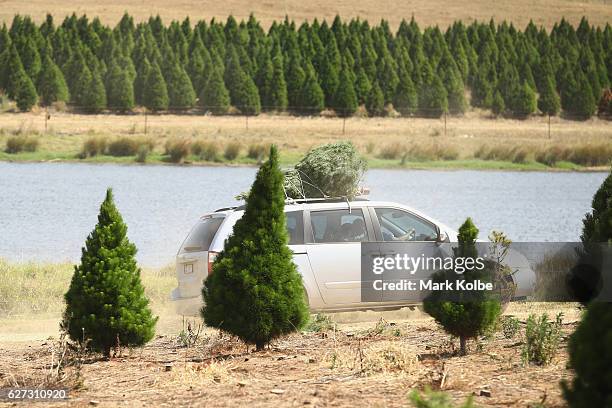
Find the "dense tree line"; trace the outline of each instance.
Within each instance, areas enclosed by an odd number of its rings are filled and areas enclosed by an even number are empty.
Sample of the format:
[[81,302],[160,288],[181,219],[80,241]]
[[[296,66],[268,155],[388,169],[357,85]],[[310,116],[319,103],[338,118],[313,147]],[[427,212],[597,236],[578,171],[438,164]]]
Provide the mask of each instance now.
[[386,115],[392,106],[398,114],[437,117],[445,113],[461,114],[471,105],[501,115],[525,117],[538,112],[555,115],[562,111],[570,118],[589,118],[595,113],[600,97],[612,80],[612,26],[593,27],[584,18],[576,28],[563,19],[549,32],[531,23],[522,31],[507,23],[456,22],[444,32],[437,27],[420,28],[414,20],[402,22],[395,34],[384,20],[377,27],[357,18],[345,23],[337,16],[331,24],[315,20],[297,25],[292,21],[274,22],[266,33],[254,17],[238,22],[231,15],[224,23],[216,21],[191,23],[188,19],[165,26],[159,16],[138,24],[126,13],[114,29],[104,25],[98,20],[72,14],[57,26],[51,15],[39,26],[29,18],[17,15],[9,28],[5,24],[0,30],[0,88],[24,111],[39,103],[45,106],[61,100],[84,112],[97,112],[106,109],[124,112],[141,105],[153,111],[187,110],[198,106],[214,114],[224,114],[236,109],[244,114],[255,115],[263,111],[288,111],[294,114],[315,114],[328,107],[341,116],[351,116],[363,105],[371,116]]

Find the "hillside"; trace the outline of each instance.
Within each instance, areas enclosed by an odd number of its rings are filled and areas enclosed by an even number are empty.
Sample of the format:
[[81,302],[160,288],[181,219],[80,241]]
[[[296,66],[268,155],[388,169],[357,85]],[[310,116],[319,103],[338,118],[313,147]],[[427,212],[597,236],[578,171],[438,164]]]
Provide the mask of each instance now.
[[15,0],[0,1],[0,21],[11,22],[15,13],[30,15],[38,22],[43,22],[46,13],[51,13],[58,17],[74,13],[99,16],[104,23],[114,25],[126,11],[140,21],[158,13],[166,20],[181,19],[188,15],[193,20],[216,18],[224,20],[230,12],[238,19],[246,19],[250,13],[254,13],[264,26],[268,27],[274,20],[282,19],[286,16],[297,21],[326,18],[331,20],[337,14],[347,19],[358,17],[367,19],[372,23],[384,18],[389,21],[392,27],[397,27],[402,18],[408,19],[413,15],[423,26],[434,25],[447,26],[456,20],[471,21],[475,19],[486,20],[493,18],[497,21],[508,19],[523,28],[532,18],[536,24],[550,28],[563,17],[576,25],[582,16],[587,16],[592,24],[603,26],[612,20],[612,6],[608,0],[577,1],[571,0],[517,0],[505,2],[482,0],[459,1],[451,0],[412,0],[408,1],[372,0],[333,1],[315,0],[306,2],[297,0],[271,1],[228,0],[223,2],[186,0],[178,2],[171,2],[164,0],[153,0],[145,2],[138,0],[115,0],[94,2],[83,0],[33,0],[26,2]]

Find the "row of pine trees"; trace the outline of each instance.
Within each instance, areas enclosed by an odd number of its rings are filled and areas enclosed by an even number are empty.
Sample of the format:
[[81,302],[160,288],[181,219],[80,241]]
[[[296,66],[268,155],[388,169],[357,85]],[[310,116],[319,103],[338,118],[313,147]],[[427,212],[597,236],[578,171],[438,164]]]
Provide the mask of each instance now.
[[236,111],[255,116],[263,111],[315,114],[331,108],[340,116],[351,116],[363,105],[371,116],[385,115],[391,106],[398,114],[438,117],[445,113],[462,114],[470,105],[500,114],[522,117],[537,113],[556,115],[562,111],[567,118],[586,119],[593,115],[602,92],[609,87],[612,76],[612,26],[593,27],[584,18],[576,28],[563,19],[549,32],[530,23],[522,32],[509,23],[456,22],[444,32],[437,27],[420,28],[414,20],[402,22],[395,34],[384,20],[374,27],[364,20],[354,19],[347,23],[336,17],[331,24],[315,20],[297,25],[292,21],[274,22],[266,33],[254,16],[238,23],[231,15],[224,23],[216,21],[191,23],[188,19],[165,26],[159,16],[138,24],[126,13],[114,29],[104,25],[99,20],[73,14],[57,26],[50,14],[39,27],[28,17],[16,15],[10,27],[0,28],[0,89],[25,112],[37,104],[45,106],[61,101],[83,112],[99,112],[107,109],[125,113],[141,105],[152,111],[181,111],[199,107],[216,115]]

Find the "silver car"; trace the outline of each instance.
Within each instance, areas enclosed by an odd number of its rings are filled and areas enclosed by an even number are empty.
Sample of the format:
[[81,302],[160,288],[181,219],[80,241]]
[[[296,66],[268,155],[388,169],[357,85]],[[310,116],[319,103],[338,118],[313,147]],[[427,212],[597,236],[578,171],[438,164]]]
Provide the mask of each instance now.
[[[443,224],[407,206],[391,202],[360,200],[333,200],[310,199],[306,200],[289,200],[285,206],[286,222],[289,239],[289,247],[293,253],[293,260],[301,274],[310,309],[314,312],[331,312],[365,310],[392,310],[420,303],[410,296],[395,293],[381,294],[381,298],[374,301],[363,301],[362,288],[365,283],[362,278],[362,257],[371,257],[378,254],[362,253],[362,243],[371,243],[407,240],[420,243],[423,251],[433,250],[443,242],[456,242],[457,232]],[[237,220],[243,216],[244,206],[221,209],[201,217],[181,245],[176,258],[176,269],[178,285],[170,294],[178,313],[184,315],[197,315],[202,305],[201,293],[203,282],[211,271],[214,260],[223,247]],[[516,296],[524,295],[532,289],[534,277],[529,274],[519,274]],[[379,248],[374,245],[365,245],[364,248]]]

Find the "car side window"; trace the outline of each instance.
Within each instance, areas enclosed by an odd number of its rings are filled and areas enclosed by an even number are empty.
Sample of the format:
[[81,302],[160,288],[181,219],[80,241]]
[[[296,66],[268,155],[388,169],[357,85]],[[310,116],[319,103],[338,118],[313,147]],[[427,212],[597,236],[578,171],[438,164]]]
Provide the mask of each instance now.
[[304,243],[303,212],[301,211],[286,212],[286,226],[289,238],[288,245],[300,245]]
[[438,236],[437,228],[432,224],[409,212],[392,208],[376,208],[375,210],[380,226],[382,235],[384,241],[435,241]]
[[361,209],[352,209],[352,211],[343,209],[341,210],[334,210],[314,211],[310,213],[311,224],[313,237],[313,242],[318,243],[349,242],[358,242],[367,241],[368,237],[363,212]]

